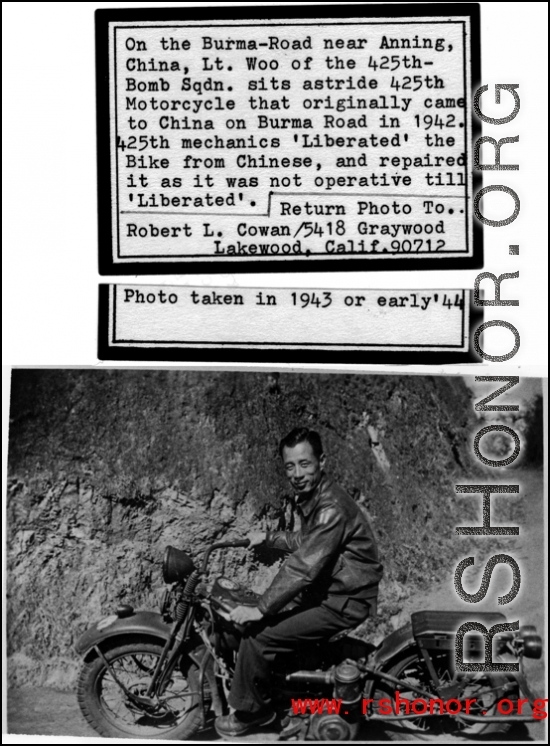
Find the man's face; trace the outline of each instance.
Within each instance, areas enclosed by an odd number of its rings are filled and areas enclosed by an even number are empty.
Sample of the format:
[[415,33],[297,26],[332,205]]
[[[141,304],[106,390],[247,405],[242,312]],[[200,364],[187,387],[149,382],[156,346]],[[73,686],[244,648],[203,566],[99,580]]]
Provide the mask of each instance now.
[[295,447],[285,447],[283,450],[283,465],[287,476],[293,488],[297,495],[305,495],[313,491],[320,482],[325,461],[324,453],[319,459],[315,455],[312,446],[306,441],[298,443]]

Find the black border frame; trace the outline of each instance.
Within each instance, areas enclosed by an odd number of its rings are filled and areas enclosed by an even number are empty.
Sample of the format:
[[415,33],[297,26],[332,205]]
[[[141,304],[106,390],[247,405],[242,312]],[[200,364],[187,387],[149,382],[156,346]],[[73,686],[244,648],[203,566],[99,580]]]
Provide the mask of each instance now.
[[311,346],[301,348],[285,349],[278,347],[262,349],[255,346],[247,347],[235,347],[223,342],[214,347],[202,347],[196,344],[186,347],[184,342],[180,347],[167,347],[157,346],[150,348],[138,346],[129,346],[121,347],[111,343],[109,336],[110,299],[109,294],[110,284],[99,284],[98,359],[103,360],[134,361],[211,362],[249,363],[296,363],[387,364],[422,364],[437,365],[459,363],[481,363],[481,358],[474,353],[473,336],[475,330],[483,320],[483,310],[473,303],[473,291],[470,296],[469,331],[469,347],[467,351],[453,352],[448,350],[444,352],[424,351],[354,349],[348,350],[332,350]]
[[[469,17],[471,30],[470,41],[472,94],[481,84],[480,8],[478,3],[397,4],[269,6],[253,6],[231,7],[99,9],[95,11],[96,39],[97,162],[99,271],[101,275],[211,274],[243,272],[276,272],[377,271],[477,269],[483,267],[483,225],[473,217],[473,256],[455,256],[434,258],[394,259],[345,258],[340,261],[332,259],[292,259],[288,261],[261,259],[235,261],[219,259],[214,261],[172,262],[163,261],[114,263],[113,258],[111,196],[109,82],[109,57],[108,24],[114,21],[163,21],[250,20],[265,18],[267,10],[271,19],[302,18],[336,18],[361,17],[368,19],[383,17],[399,18],[405,15],[410,17],[435,16],[446,17],[459,15]],[[472,112],[472,141],[476,140],[481,133],[481,125]],[[481,173],[473,170],[473,193],[481,188]]]

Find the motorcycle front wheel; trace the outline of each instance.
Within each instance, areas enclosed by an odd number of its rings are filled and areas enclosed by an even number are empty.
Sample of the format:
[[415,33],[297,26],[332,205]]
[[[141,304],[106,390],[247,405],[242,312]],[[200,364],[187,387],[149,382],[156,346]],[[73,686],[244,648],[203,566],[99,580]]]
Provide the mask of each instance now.
[[103,653],[111,668],[110,671],[99,656],[84,664],[79,677],[78,688],[78,702],[84,717],[101,736],[127,738],[185,740],[194,735],[200,727],[201,718],[200,699],[198,691],[198,668],[189,660],[175,669],[168,684],[161,696],[153,700],[148,708],[139,706],[125,693],[120,684],[133,695],[145,697],[156,665],[162,652],[162,645],[144,641],[113,647]]
[[[469,722],[461,718],[460,714],[443,716],[433,715],[395,722],[386,731],[391,740],[416,740],[421,737],[447,734],[457,736],[474,737],[506,732],[511,726],[502,722]],[[497,715],[498,689],[506,683],[504,677],[497,673],[470,674],[461,681],[460,690],[452,695],[455,700],[476,699],[470,708],[470,715]],[[412,702],[420,696],[407,686],[407,682],[428,691],[433,691],[433,686],[424,661],[419,654],[413,654],[403,658],[387,672],[400,680],[399,696]],[[446,654],[440,654],[432,659],[442,686],[450,685],[453,680],[449,659]],[[373,696],[376,702],[383,697],[390,699],[394,706],[395,690],[390,684],[384,684],[377,688]],[[506,697],[513,700],[517,699],[517,694],[507,693]],[[438,695],[434,691],[431,698],[438,699]]]

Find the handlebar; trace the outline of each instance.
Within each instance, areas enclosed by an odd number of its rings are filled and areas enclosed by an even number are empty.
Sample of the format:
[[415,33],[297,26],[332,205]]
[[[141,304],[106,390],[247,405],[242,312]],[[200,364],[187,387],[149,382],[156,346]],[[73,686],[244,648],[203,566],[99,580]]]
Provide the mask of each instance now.
[[245,540],[223,542],[219,542],[212,545],[206,550],[203,560],[201,569],[201,573],[205,573],[207,569],[209,557],[212,552],[217,549],[226,548],[247,548],[251,542],[247,539],[243,539]]

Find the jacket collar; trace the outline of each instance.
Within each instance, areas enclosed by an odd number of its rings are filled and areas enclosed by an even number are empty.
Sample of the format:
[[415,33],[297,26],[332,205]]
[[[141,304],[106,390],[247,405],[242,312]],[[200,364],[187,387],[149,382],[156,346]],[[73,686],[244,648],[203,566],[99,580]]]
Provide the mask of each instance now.
[[317,505],[321,496],[332,481],[323,471],[322,473],[321,480],[309,498],[302,501],[296,500],[297,505],[304,517],[308,517]]

